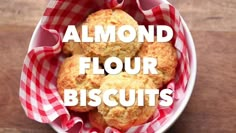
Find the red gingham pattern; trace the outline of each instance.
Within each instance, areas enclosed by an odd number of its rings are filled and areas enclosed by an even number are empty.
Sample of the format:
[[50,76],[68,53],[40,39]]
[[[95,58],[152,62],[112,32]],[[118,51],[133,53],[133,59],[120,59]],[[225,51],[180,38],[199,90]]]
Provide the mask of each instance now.
[[[63,106],[63,102],[58,93],[56,85],[56,79],[59,66],[64,58],[60,53],[62,46],[61,40],[68,24],[74,25],[79,24],[84,21],[87,16],[92,12],[105,8],[120,8],[128,13],[136,19],[138,23],[143,25],[154,24],[165,24],[171,26],[175,33],[172,41],[178,52],[178,63],[176,79],[168,84],[168,88],[171,88],[174,92],[173,98],[177,100],[184,95],[188,79],[190,75],[189,64],[189,60],[187,51],[188,49],[182,23],[181,21],[179,12],[171,5],[161,3],[157,6],[149,10],[142,10],[142,3],[137,0],[126,0],[122,1],[110,0],[51,0],[48,5],[43,16],[40,24],[42,29],[46,30],[53,35],[57,43],[48,44],[43,46],[35,47],[28,52],[25,58],[20,81],[20,91],[19,93],[22,106],[27,116],[32,119],[44,123],[50,123],[57,119],[60,119],[59,126],[66,131],[73,127],[75,124],[79,123],[83,126],[76,131],[90,132],[97,131],[93,129],[88,122],[84,122],[82,118],[77,115],[72,114]],[[168,119],[168,115],[172,113],[174,102],[173,105],[167,108],[162,107],[158,107],[158,110],[150,121],[142,125],[130,128],[127,132],[153,132],[158,129],[165,120]],[[108,127],[106,130],[107,133],[113,132],[118,133],[118,130]],[[45,39],[38,38],[40,39],[45,41]]]

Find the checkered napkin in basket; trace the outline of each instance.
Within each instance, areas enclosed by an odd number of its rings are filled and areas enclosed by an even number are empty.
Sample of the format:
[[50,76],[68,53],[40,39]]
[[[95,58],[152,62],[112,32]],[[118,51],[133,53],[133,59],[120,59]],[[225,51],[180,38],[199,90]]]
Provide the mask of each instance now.
[[[143,25],[156,24],[163,24],[171,26],[174,31],[174,38],[171,40],[178,51],[178,60],[177,75],[174,81],[173,81],[168,84],[168,88],[174,89],[174,102],[184,96],[187,83],[190,74],[189,67],[189,61],[186,40],[179,12],[171,5],[161,2],[157,2],[153,5],[151,0],[105,0],[51,0],[46,9],[40,22],[38,33],[32,45],[33,47],[27,54],[25,58],[21,75],[19,96],[23,109],[28,117],[36,121],[43,123],[51,123],[55,120],[59,121],[58,126],[65,130],[65,131],[70,129],[75,125],[79,125],[77,131],[86,132],[97,130],[90,127],[89,123],[78,115],[73,115],[63,106],[63,102],[58,93],[56,85],[57,73],[59,66],[64,58],[61,53],[62,45],[61,39],[68,25],[77,25],[84,21],[89,14],[100,9],[109,8],[119,8],[130,14],[138,23]],[[130,128],[127,132],[152,132],[156,130],[168,119],[168,115],[172,113],[172,110],[175,105],[173,102],[173,105],[167,108],[159,107],[158,110],[152,119],[148,122],[142,125]],[[115,129],[107,127],[106,132],[120,132]],[[149,2],[149,6],[145,4]]]

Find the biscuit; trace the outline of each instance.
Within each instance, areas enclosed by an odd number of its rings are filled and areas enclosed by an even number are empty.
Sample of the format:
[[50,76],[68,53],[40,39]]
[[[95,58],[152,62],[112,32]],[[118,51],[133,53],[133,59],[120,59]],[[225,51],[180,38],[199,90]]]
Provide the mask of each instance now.
[[[77,54],[83,55],[84,53],[82,48],[80,42],[75,42],[70,40],[69,42],[64,43],[64,45],[62,49],[62,51],[65,55],[69,56]],[[80,36],[81,34],[81,28],[82,28],[80,24],[78,27],[77,25],[77,31]]]
[[[150,77],[153,81],[158,89],[162,88],[163,86],[163,77],[162,73],[160,73],[157,69],[155,70],[159,73],[157,74],[144,74]],[[143,75],[144,75],[143,72],[143,65],[141,62],[140,66],[140,70],[138,74]],[[134,68],[135,66],[134,58],[131,62],[131,67]],[[142,59],[141,57],[141,61],[142,63]]]
[[[120,104],[119,101],[119,94],[110,96],[110,100],[114,100],[114,101],[118,102],[118,105],[113,107],[108,106],[102,102],[103,103],[98,106],[98,112],[100,112],[108,125],[122,131],[126,131],[130,127],[142,124],[148,121],[148,120],[154,113],[157,108],[158,99],[158,95],[156,95],[156,101],[155,106],[150,106],[148,105],[149,101],[149,97],[145,94],[144,101],[144,106],[138,106],[137,99],[137,92],[136,90],[135,100],[135,104],[129,107],[125,107]],[[123,72],[117,75],[108,75],[104,78],[102,83],[101,84],[100,88],[103,92],[108,89],[114,88],[118,90],[120,89],[124,89],[127,91],[126,94],[127,100],[129,97],[128,89],[136,89],[134,90],[142,89],[156,89],[156,85],[153,82],[148,76],[144,75],[130,75],[125,72]],[[101,93],[102,97],[103,93]]]
[[[156,41],[153,42],[149,42],[145,41],[142,45],[142,46],[137,55],[142,58],[143,57],[152,57],[157,58],[157,67],[158,74],[149,74],[149,78],[150,77],[153,79],[154,83],[158,85],[158,88],[163,87],[161,86],[165,85],[175,77],[176,69],[178,61],[177,58],[177,52],[174,46],[170,43],[169,42],[165,43],[160,43]],[[156,40],[156,38],[154,39]]]
[[88,116],[90,124],[94,127],[98,129],[99,129],[100,132],[104,132],[107,126],[107,124],[104,119],[102,115],[98,112],[97,108],[96,110],[93,110],[88,113]]
[[[125,57],[134,57],[137,52],[141,46],[141,43],[139,43],[137,37],[132,42],[126,43],[119,40],[117,34],[115,42],[92,42],[90,43],[86,42],[82,42],[81,45],[83,49],[86,56],[93,57],[99,57],[100,61],[100,63],[104,63],[104,62],[108,57],[112,57],[112,56],[120,58],[123,62]],[[89,15],[85,22],[84,21],[83,25],[87,25],[89,29],[88,33],[90,37],[94,37],[95,36],[94,29],[96,25],[102,25],[106,30],[106,26],[110,25],[114,25],[116,28],[116,33],[120,27],[124,25],[129,25],[133,26],[136,30],[137,32],[138,24],[130,15],[123,11],[118,9],[113,9],[115,10],[109,9],[103,9]],[[129,34],[127,31],[127,35]]]
[[[59,93],[63,100],[64,94],[64,89],[76,89],[78,92],[78,100],[80,96],[79,93],[80,88],[81,89],[87,89],[87,90],[99,88],[100,87],[100,83],[104,75],[94,75],[93,73],[93,69],[92,64],[90,68],[86,70],[86,74],[81,75],[79,72],[79,66],[80,68],[79,61],[79,57],[80,59],[81,55],[74,55],[71,57],[66,58],[62,64],[61,63],[60,69],[58,75],[57,82],[57,86]],[[77,105],[68,107],[68,109],[78,112],[86,112],[91,110],[95,108],[94,107],[86,106],[79,106],[79,104]],[[87,103],[89,100],[88,95],[87,97]]]

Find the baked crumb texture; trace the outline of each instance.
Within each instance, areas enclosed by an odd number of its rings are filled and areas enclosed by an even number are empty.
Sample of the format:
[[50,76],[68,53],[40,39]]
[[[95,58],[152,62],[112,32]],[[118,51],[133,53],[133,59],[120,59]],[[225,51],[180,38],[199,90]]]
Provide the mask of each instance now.
[[[178,64],[176,50],[171,43],[158,43],[157,41],[151,42],[145,41],[142,45],[137,40],[137,38],[133,41],[129,43],[124,43],[116,38],[116,42],[104,42],[94,43],[96,42],[87,43],[81,42],[77,43],[70,41],[63,46],[63,53],[71,57],[66,58],[60,67],[57,82],[58,91],[63,99],[64,93],[64,89],[75,89],[79,92],[80,89],[87,89],[87,90],[100,88],[103,92],[108,89],[114,88],[115,89],[123,89],[127,90],[126,94],[126,98],[129,99],[128,89],[160,89],[175,77],[177,62]],[[153,115],[157,108],[158,98],[158,94],[156,97],[157,101],[156,106],[148,106],[148,97],[146,94],[145,99],[144,106],[138,106],[137,103],[137,94],[135,94],[136,100],[134,105],[129,107],[125,107],[119,104],[114,107],[109,107],[103,103],[96,108],[88,106],[83,107],[78,105],[72,107],[68,107],[68,109],[78,112],[88,112],[89,120],[92,126],[103,132],[108,125],[122,131],[126,131],[128,128],[145,123]],[[86,70],[86,74],[82,75],[79,74],[79,58],[83,56],[92,57],[99,57],[100,63],[104,63],[107,58],[114,56],[119,58],[124,61],[125,57],[144,57],[152,57],[156,58],[158,62],[157,69],[158,73],[157,75],[151,74],[146,75],[142,74],[142,71],[136,75],[130,75],[125,72],[123,72],[117,75],[94,75],[92,71],[93,70],[92,63],[90,69]],[[113,10],[111,9],[104,9],[91,14],[88,17],[84,23],[77,27],[78,32],[81,37],[81,25],[88,25],[89,29],[89,36],[94,37],[94,29],[95,25],[101,25],[105,27],[108,25],[116,25],[116,30],[123,25],[131,25],[137,28],[138,26],[137,22],[129,15],[123,11],[118,9]],[[119,94],[115,95],[111,95],[109,99],[119,102]],[[87,101],[89,101],[88,96],[87,97]],[[101,99],[103,94],[101,93]],[[133,61],[132,64],[134,66]]]
[[[64,89],[76,89],[78,92],[78,100],[80,96],[79,93],[80,89],[84,89],[88,90],[95,89],[99,89],[101,81],[105,75],[94,75],[93,72],[93,67],[90,67],[90,69],[87,69],[85,74],[81,75],[79,72],[79,58],[82,56],[80,55],[74,55],[71,57],[66,58],[62,64],[61,63],[60,69],[58,74],[57,85],[59,93],[62,98],[64,97]],[[71,110],[78,112],[87,112],[96,108],[88,106],[79,106],[79,104],[76,106],[67,107]],[[89,100],[88,95],[87,97],[87,103]]]
[[[149,97],[145,94],[144,101],[144,106],[138,106],[137,99],[137,90],[140,89],[156,89],[156,85],[153,82],[148,76],[144,75],[130,75],[125,72],[123,72],[117,75],[109,75],[104,78],[100,88],[103,92],[109,88],[124,89],[126,90],[126,100],[130,99],[129,98],[129,89],[135,89],[136,91],[135,99],[135,103],[133,106],[127,107],[120,105],[119,100],[119,94],[110,96],[110,100],[113,100],[119,103],[118,106],[112,107],[107,106],[103,102],[102,104],[98,106],[98,112],[102,114],[104,119],[109,126],[116,128],[122,131],[124,131],[133,126],[139,125],[144,123],[148,121],[148,120],[154,113],[157,108],[158,99],[158,95],[156,95],[156,106],[148,106],[149,101]],[[103,95],[102,93],[101,96]]]

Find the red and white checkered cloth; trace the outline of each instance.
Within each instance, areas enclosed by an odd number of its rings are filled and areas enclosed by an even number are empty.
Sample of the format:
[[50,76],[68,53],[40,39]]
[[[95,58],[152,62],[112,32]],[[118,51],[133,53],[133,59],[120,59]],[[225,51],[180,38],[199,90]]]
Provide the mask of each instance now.
[[[20,100],[23,108],[27,116],[32,119],[42,123],[52,123],[55,119],[60,127],[66,131],[73,127],[75,125],[79,125],[77,131],[89,132],[97,130],[96,129],[92,129],[86,119],[82,119],[83,116],[76,114],[69,113],[67,109],[63,106],[63,102],[58,93],[56,85],[57,73],[60,64],[64,58],[61,53],[62,45],[61,39],[68,25],[74,25],[79,24],[84,21],[89,14],[100,9],[109,8],[119,8],[127,12],[137,20],[139,24],[145,25],[154,24],[163,24],[171,26],[175,33],[172,41],[177,49],[178,51],[178,60],[177,75],[175,80],[168,84],[168,87],[174,90],[174,99],[177,100],[184,96],[186,85],[188,81],[190,73],[189,66],[189,61],[185,35],[183,31],[183,26],[181,21],[179,12],[171,5],[160,2],[154,4],[158,4],[150,9],[150,3],[154,3],[150,0],[105,0],[51,0],[48,5],[42,18],[40,24],[39,33],[33,43],[33,47],[27,54],[25,58],[20,81]],[[159,107],[158,110],[152,119],[148,122],[142,125],[130,128],[127,132],[153,132],[159,128],[168,118],[168,115],[172,113],[176,102],[174,102],[172,106],[165,108]],[[107,127],[106,132],[120,132],[115,129]],[[147,8],[147,10],[143,10],[143,8]],[[149,6],[144,4],[149,3]]]

